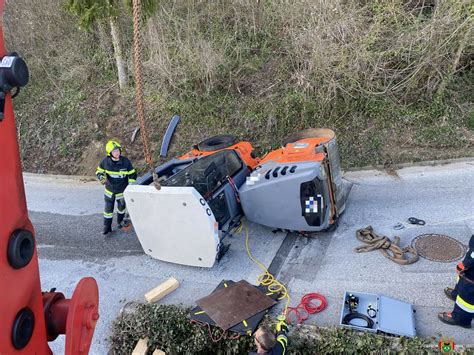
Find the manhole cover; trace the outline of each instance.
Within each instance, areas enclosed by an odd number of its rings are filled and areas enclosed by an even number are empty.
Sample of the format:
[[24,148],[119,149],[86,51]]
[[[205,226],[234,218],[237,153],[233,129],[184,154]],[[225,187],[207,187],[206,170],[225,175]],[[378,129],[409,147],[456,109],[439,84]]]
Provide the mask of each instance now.
[[464,245],[457,240],[446,235],[436,234],[422,234],[413,239],[411,244],[418,252],[419,256],[429,260],[440,262],[447,262],[445,263],[456,261],[460,259],[464,256],[466,249]]

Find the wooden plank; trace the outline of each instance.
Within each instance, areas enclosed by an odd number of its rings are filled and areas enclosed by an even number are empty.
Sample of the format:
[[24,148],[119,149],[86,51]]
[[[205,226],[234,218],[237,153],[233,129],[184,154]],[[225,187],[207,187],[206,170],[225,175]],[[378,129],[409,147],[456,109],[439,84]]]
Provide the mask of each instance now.
[[144,295],[145,298],[148,303],[152,303],[156,302],[164,297],[179,287],[179,283],[174,277],[170,277],[170,278],[155,288],[151,290]]
[[141,338],[137,343],[132,353],[132,355],[146,355],[148,351],[148,338]]
[[165,355],[167,354],[163,351],[159,349],[155,349],[155,350],[152,355]]

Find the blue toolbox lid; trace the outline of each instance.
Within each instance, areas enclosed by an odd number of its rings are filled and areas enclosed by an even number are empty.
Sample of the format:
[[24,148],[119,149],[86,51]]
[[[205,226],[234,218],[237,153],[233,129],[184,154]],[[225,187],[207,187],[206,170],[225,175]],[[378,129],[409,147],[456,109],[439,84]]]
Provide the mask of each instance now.
[[412,305],[408,303],[384,296],[379,296],[379,311],[378,317],[379,319],[378,330],[392,334],[410,337],[416,336],[416,333],[414,317],[414,311]]

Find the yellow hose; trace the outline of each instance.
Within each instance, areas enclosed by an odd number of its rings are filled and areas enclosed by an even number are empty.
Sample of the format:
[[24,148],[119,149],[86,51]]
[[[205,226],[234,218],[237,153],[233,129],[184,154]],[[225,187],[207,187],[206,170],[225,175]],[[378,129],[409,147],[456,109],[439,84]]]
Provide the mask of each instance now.
[[[288,292],[286,286],[277,280],[268,270],[263,263],[262,263],[254,257],[252,256],[249,245],[249,238],[248,227],[246,224],[246,247],[249,258],[263,271],[257,278],[257,282],[261,285],[266,286],[270,292],[275,293],[279,293],[281,294],[278,300],[286,299],[285,308],[284,306],[283,314],[286,318],[286,316],[290,302],[290,297]],[[242,230],[242,225],[236,230]]]

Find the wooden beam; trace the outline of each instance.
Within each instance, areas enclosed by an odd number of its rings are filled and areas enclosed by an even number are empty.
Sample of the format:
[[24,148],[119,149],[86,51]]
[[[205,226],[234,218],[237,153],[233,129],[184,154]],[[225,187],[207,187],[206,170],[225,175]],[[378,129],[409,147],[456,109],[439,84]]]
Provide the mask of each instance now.
[[179,287],[179,283],[174,277],[170,277],[170,278],[155,288],[151,290],[144,295],[145,298],[148,303],[153,303],[158,301]]
[[159,349],[155,349],[155,350],[152,355],[165,355],[167,354],[163,351]]
[[141,338],[137,343],[132,353],[132,355],[146,355],[148,351],[148,338]]

